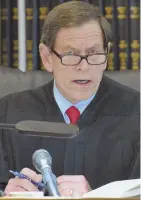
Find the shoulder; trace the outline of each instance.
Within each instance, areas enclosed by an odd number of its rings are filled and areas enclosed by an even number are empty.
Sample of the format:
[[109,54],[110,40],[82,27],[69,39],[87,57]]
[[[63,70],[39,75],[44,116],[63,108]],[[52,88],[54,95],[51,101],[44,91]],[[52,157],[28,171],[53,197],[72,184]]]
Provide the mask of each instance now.
[[121,84],[113,80],[106,77],[104,77],[104,81],[103,81],[106,86],[105,86],[107,94],[107,96],[105,100],[105,102],[108,112],[114,115],[126,115],[135,114],[139,114],[140,109],[140,93],[137,91]]
[[28,114],[30,111],[33,112],[33,110],[42,110],[44,109],[44,104],[51,100],[52,92],[52,86],[53,86],[52,82],[50,82],[37,88],[24,91],[18,92],[11,94],[7,95],[1,99],[0,100],[0,121],[2,121],[2,118],[6,118],[5,117],[8,113],[11,117],[12,114],[17,116],[21,114],[22,112]]
[[34,99],[35,95],[36,97],[40,96],[41,99],[43,94],[44,96],[44,89],[46,85],[42,86],[41,86],[37,88],[23,91],[19,92],[17,92],[4,96],[0,101],[1,104],[2,102],[5,103],[10,101],[15,102],[20,102],[22,100],[26,100],[26,102],[29,98],[29,100]]

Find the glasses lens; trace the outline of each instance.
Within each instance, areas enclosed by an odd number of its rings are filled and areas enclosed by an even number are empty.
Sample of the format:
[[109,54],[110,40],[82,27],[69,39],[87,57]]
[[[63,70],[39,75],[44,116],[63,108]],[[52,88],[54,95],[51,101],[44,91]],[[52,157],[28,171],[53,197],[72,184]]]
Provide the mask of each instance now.
[[71,55],[65,55],[67,56],[63,56],[62,59],[62,63],[65,65],[75,65],[79,63],[81,59],[79,56]]
[[92,55],[88,56],[88,63],[91,64],[96,64],[94,65],[98,64],[101,64],[105,62],[106,60],[106,56],[104,55]]

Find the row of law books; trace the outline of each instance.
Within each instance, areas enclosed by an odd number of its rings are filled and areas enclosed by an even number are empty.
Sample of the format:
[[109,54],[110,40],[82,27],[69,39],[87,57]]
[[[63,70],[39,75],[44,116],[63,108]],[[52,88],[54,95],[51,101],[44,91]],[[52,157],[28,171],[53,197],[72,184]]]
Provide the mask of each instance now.
[[[113,36],[113,40],[111,44],[111,49],[109,53],[108,58],[107,70],[111,71],[118,70],[124,71],[125,70],[139,70],[140,66],[140,43],[139,39],[140,31],[140,0],[82,0],[100,7],[102,13],[110,23],[112,28]],[[26,10],[25,8],[26,26],[26,66],[27,70],[45,70],[40,58],[38,46],[39,46],[41,34],[41,29],[45,18],[48,12],[55,6],[64,2],[66,2],[69,0],[25,0]],[[0,0],[0,65],[8,67],[17,68],[19,67],[18,40],[18,0]]]

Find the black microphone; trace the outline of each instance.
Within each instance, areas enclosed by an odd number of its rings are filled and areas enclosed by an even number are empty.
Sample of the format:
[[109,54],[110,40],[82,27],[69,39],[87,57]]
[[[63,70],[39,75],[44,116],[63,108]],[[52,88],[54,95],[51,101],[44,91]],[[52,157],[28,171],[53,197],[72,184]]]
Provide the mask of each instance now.
[[42,149],[35,151],[32,157],[32,160],[33,164],[37,171],[38,171],[42,174],[44,186],[47,191],[48,191],[50,197],[51,196],[60,196],[57,186],[57,183],[56,178],[52,171],[51,166],[52,168],[52,158],[48,151],[44,150],[45,149]]
[[19,132],[19,134],[28,135],[32,135],[49,137],[60,138],[69,138],[77,136],[79,133],[79,129],[77,125],[68,124],[56,122],[38,121],[28,120],[24,120],[26,121],[17,122],[16,124],[12,124],[0,123],[0,129],[18,130]]

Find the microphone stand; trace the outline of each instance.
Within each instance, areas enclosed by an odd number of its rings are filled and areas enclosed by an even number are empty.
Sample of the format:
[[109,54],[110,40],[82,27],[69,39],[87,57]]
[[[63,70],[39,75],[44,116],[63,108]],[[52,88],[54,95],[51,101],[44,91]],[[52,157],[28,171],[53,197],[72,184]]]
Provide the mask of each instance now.
[[[46,137],[55,138],[67,139],[75,137],[79,134],[79,130],[78,126],[69,124],[52,122],[42,121],[24,120],[26,121],[22,121],[15,123],[17,124],[12,124],[0,123],[0,129],[13,130],[18,131],[19,134],[26,135],[34,136],[34,135],[38,136],[42,136]],[[2,192],[0,189],[0,196],[4,196],[3,190]],[[55,196],[59,196],[59,194],[54,192]],[[52,188],[52,185],[51,186]]]
[[79,134],[79,130],[78,126],[70,124],[60,123],[56,122],[38,121],[28,120],[24,120],[26,121],[17,122],[16,124],[12,124],[0,123],[0,129],[12,130],[16,130],[19,131],[19,134],[30,135],[42,136],[56,138],[64,138],[66,139],[74,137],[78,135]]

